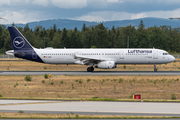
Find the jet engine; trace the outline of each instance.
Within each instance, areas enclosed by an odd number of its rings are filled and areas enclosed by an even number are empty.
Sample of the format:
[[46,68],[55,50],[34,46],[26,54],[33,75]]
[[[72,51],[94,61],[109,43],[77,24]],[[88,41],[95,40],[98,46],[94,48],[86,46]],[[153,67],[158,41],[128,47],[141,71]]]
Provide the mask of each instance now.
[[100,62],[94,66],[96,67],[94,68],[107,69],[112,69],[116,68],[116,66],[115,61],[102,61],[104,62]]

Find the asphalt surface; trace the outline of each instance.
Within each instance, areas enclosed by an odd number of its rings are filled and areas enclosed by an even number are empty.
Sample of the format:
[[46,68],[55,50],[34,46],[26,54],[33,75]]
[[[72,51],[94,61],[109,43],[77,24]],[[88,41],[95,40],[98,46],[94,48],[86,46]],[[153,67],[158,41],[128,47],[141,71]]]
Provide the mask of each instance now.
[[[39,101],[35,100],[36,101],[30,100],[7,100],[7,102],[4,101],[6,100],[0,100],[0,112],[13,112],[17,113],[20,109],[26,113],[42,113],[63,114],[67,114],[67,113],[71,114],[71,113],[75,114],[96,115],[113,115],[140,116],[179,116],[180,118],[180,104],[178,103],[171,103],[151,102],[102,102],[92,101],[94,102],[88,101],[82,101],[84,102],[76,101],[44,101],[43,103],[43,100]],[[7,104],[9,103],[14,103],[12,104]]]
[[0,75],[42,75],[46,74],[57,75],[169,75],[167,76],[174,75],[180,75],[180,71],[160,71],[156,72],[152,71],[96,71],[92,72],[82,71],[0,71]]

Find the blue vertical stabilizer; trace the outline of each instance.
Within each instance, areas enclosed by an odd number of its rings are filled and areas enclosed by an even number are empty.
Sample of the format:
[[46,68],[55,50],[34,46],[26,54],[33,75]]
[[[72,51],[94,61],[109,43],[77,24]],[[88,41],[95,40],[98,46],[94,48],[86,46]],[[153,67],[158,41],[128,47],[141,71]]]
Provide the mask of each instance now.
[[16,27],[8,27],[10,34],[13,47],[14,51],[13,53],[15,57],[21,58],[33,61],[39,62],[43,62],[41,58],[38,55],[33,47],[20,32]]
[[34,48],[31,46],[31,45],[26,39],[19,31],[16,27],[8,27],[10,34],[12,42],[13,47],[15,51],[18,50],[29,50]]

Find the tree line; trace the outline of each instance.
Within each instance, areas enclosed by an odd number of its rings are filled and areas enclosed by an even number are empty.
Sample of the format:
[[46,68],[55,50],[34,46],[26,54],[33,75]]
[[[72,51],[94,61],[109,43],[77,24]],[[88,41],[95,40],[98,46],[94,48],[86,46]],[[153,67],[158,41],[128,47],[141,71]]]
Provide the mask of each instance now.
[[[132,48],[156,48],[165,50],[171,52],[175,53],[179,53],[180,51],[180,35],[179,28],[171,28],[171,26],[164,26],[156,27],[158,26],[150,27],[145,27],[145,26],[142,20],[141,19],[139,26],[137,27],[131,25],[124,27],[119,27],[115,28],[113,25],[112,28],[107,28],[101,23],[95,26],[87,26],[84,23],[81,30],[79,30],[75,27],[74,29],[68,29],[64,28],[61,30],[54,24],[51,28],[47,29],[41,26],[36,26],[33,30],[29,28],[28,24],[27,23],[25,27],[18,27],[19,30],[32,45],[33,46],[37,48],[51,47],[56,48],[65,48],[63,47],[70,48],[127,48],[127,39],[129,36],[129,47]],[[13,49],[8,29],[4,26],[0,24],[0,53],[4,53],[6,50],[10,50]],[[12,24],[13,27],[16,24]]]

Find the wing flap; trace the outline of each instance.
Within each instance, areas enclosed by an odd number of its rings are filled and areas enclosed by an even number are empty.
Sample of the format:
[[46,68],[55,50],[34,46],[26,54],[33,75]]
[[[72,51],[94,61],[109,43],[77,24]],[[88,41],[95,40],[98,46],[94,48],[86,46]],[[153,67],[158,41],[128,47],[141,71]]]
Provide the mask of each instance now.
[[92,63],[96,64],[101,61],[105,61],[105,59],[98,58],[92,57],[83,56],[79,55],[75,55],[75,59],[77,59],[75,62],[76,64],[87,65],[90,63]]

